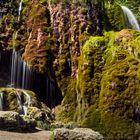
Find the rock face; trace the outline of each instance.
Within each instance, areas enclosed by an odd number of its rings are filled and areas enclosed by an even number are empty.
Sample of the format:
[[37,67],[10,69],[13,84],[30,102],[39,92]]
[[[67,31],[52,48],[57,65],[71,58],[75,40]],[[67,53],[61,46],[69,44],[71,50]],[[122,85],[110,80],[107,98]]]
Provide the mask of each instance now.
[[103,136],[101,134],[90,129],[84,128],[76,128],[72,130],[71,130],[64,128],[58,128],[60,129],[55,129],[54,132],[54,140],[103,140]]
[[0,88],[0,110],[5,111],[15,111],[20,113],[21,114],[25,114],[25,115],[27,114],[26,111],[29,106],[33,106],[36,107],[41,108],[41,102],[36,98],[38,98],[32,91],[19,89],[11,88]]
[[[2,13],[3,14],[0,26],[0,42],[1,50],[4,51],[8,49],[16,49],[21,55],[26,62],[28,67],[40,73],[45,73],[48,79],[40,82],[39,77],[35,86],[40,88],[45,87],[47,94],[44,96],[44,91],[41,90],[40,98],[52,98],[52,103],[61,96],[51,93],[59,93],[59,89],[63,95],[63,99],[60,106],[56,107],[55,111],[57,120],[66,123],[73,121],[85,127],[89,127],[100,132],[109,139],[136,139],[140,131],[140,106],[139,102],[140,98],[140,53],[139,49],[140,43],[140,33],[132,30],[122,30],[124,27],[124,23],[122,11],[119,5],[114,1],[110,1],[104,4],[105,1],[86,1],[81,2],[81,0],[65,1],[55,1],[50,0],[48,4],[45,0],[29,0],[23,1],[23,5],[21,13],[21,19],[17,24],[18,14],[18,1],[3,1],[0,5],[3,10],[2,6],[6,8]],[[7,102],[5,102],[4,108],[16,111],[19,109],[14,98],[16,94],[10,91],[10,95]],[[32,108],[29,116],[34,117],[37,121],[40,116],[43,123],[45,119],[42,110]],[[12,10],[8,11],[11,5],[15,5],[16,8],[12,7]],[[59,88],[55,90],[54,85]],[[100,21],[102,17],[104,21]],[[52,108],[56,105],[55,103]]]
[[[5,88],[0,88],[0,107],[2,118],[1,116],[3,122],[0,123],[0,126],[4,126],[5,129],[9,129],[13,127],[13,130],[16,124],[18,124],[17,128],[18,127],[20,127],[24,129],[25,126],[25,130],[28,126],[28,122],[29,122],[29,126],[31,121],[32,124],[32,120],[36,126],[37,123],[37,126],[43,128],[43,129],[47,129],[49,128],[49,124],[54,120],[54,116],[52,114],[50,109],[38,99],[36,95],[31,91],[23,90],[23,89]],[[5,123],[6,123],[6,125],[2,124]],[[41,123],[42,125],[38,124]],[[13,110],[15,112],[12,112]],[[10,110],[11,112],[9,112]],[[20,115],[22,116],[19,116]]]
[[7,111],[0,111],[0,128],[1,130],[16,131],[25,131],[30,130],[34,128],[35,128],[36,124],[35,122],[30,120],[31,121],[27,121],[23,120],[23,119],[17,112]]

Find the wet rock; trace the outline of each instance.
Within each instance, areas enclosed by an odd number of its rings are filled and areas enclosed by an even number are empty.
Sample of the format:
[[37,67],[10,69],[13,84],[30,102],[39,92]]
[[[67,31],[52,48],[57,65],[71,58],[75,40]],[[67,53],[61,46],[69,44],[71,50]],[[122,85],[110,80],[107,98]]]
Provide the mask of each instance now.
[[98,132],[96,132],[90,129],[86,128],[76,128],[72,130],[71,130],[64,128],[58,128],[60,129],[55,129],[54,132],[54,139],[57,140],[103,140],[103,136]]
[[37,120],[50,123],[51,122],[55,119],[54,118],[53,114],[52,114],[50,109],[49,108],[47,109],[42,108],[40,109],[36,107],[29,107],[28,110],[28,114],[27,114],[29,117],[34,119]]
[[37,124],[37,128],[38,127],[42,129],[46,130],[50,129],[50,123],[53,122],[54,118],[53,114],[52,114],[50,109],[48,108],[44,109],[46,108],[42,108],[40,109],[36,107],[30,107],[29,106],[28,111],[27,117],[30,119],[34,119]]
[[28,121],[23,119],[22,116],[19,115],[19,113],[10,111],[0,111],[0,128],[1,130],[14,131],[24,131],[35,128],[36,125],[34,121],[28,120]]

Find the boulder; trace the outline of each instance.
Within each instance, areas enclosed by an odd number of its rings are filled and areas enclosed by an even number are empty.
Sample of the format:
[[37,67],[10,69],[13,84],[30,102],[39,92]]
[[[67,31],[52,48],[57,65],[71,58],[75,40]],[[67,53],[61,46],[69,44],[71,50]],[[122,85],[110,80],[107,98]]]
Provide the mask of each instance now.
[[28,108],[27,112],[28,110],[27,116],[31,117],[29,118],[34,118],[35,120],[39,120],[45,122],[51,122],[55,119],[54,118],[53,114],[52,114],[50,109],[41,108],[33,107],[28,107]]
[[55,129],[54,132],[54,140],[103,140],[103,136],[98,132],[96,132],[88,128],[76,128],[72,130],[64,128],[57,128],[59,129]]
[[54,120],[54,115],[52,114],[50,109],[45,107],[44,108],[40,108],[40,109],[36,107],[28,107],[27,113],[27,117],[30,119],[34,119],[36,121],[37,125],[37,127],[41,128],[42,129],[48,130],[50,127],[50,122],[51,124]]
[[23,131],[28,130],[34,128],[35,128],[36,125],[35,122],[30,120],[30,121],[25,120],[22,118],[23,117],[19,115],[19,113],[11,111],[0,111],[0,128],[1,130],[16,131]]

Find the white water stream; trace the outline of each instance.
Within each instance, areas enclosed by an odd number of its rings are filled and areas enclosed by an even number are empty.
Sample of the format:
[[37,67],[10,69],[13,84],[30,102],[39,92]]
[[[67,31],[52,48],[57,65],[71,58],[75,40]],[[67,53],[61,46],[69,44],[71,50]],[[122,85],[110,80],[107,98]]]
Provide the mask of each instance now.
[[125,6],[121,6],[122,9],[124,14],[126,24],[127,28],[130,28],[135,30],[140,31],[140,27],[138,22],[136,18],[130,9]]
[[0,111],[3,111],[3,92],[0,92]]

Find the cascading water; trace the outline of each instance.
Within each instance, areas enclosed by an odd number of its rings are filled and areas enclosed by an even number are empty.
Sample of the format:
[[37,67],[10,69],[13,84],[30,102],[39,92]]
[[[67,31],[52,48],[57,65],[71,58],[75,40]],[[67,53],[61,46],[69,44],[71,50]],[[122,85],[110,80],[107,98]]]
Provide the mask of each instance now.
[[27,115],[27,110],[31,103],[31,96],[24,90],[22,90],[22,93],[20,92],[21,90],[20,91],[16,90],[15,93],[16,93],[17,101],[18,109],[20,114]]
[[34,91],[40,98],[40,99],[50,107],[52,108],[54,107],[61,102],[62,98],[62,96],[56,82],[51,78],[50,79],[48,75],[54,75],[49,73],[47,73],[47,71],[43,74],[33,70],[29,69],[27,65],[22,59],[19,52],[17,51],[13,51],[12,56],[11,74],[10,87],[17,88],[26,89]]
[[3,111],[3,92],[0,92],[0,111]]
[[11,72],[11,81],[10,83],[11,87],[26,89],[30,89],[31,87],[31,79],[32,75],[31,77],[32,72],[29,68],[28,69],[26,64],[22,59],[19,52],[17,51],[13,51],[12,55],[12,59]]
[[121,6],[121,7],[123,11],[126,25],[127,28],[130,28],[135,30],[140,31],[140,27],[138,22],[136,18],[130,9],[125,6]]
[[18,15],[18,21],[20,21],[21,13],[23,0],[19,0],[19,4]]
[[25,98],[25,102],[23,104],[24,115],[27,115],[27,110],[31,103],[31,96],[24,90],[21,91],[24,93]]
[[16,91],[16,96],[17,100],[18,110],[20,114],[24,114],[23,107],[23,105],[20,94],[17,92]]
[[[11,73],[11,77],[10,86],[13,87],[18,88],[29,89],[29,83],[31,82],[28,77],[29,77],[30,69],[25,68],[27,67],[25,62],[22,59],[19,53],[19,52],[14,49],[12,53],[12,60]],[[23,0],[19,0],[18,16],[18,22],[20,22],[21,14]],[[17,38],[18,30],[17,30],[15,34],[15,39]],[[26,84],[25,81],[26,77],[28,80],[27,79]]]

